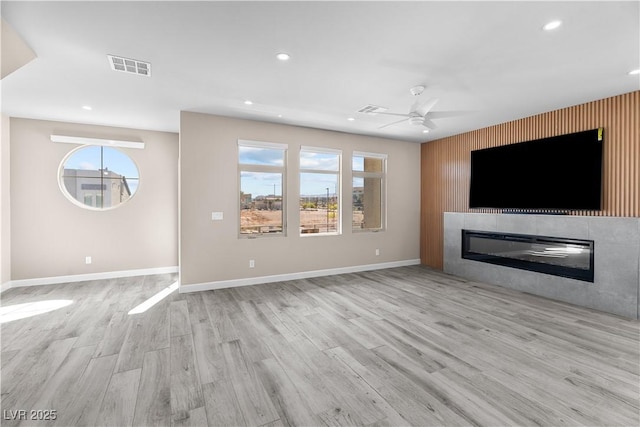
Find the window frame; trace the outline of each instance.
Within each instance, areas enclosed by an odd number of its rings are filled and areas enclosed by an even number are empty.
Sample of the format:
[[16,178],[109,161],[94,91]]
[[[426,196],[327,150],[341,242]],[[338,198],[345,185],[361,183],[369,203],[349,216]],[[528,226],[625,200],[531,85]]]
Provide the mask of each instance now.
[[[313,233],[302,233],[300,213],[300,200],[302,196],[301,185],[299,186],[298,199],[298,217],[300,221],[299,237],[337,236],[343,234],[342,217],[343,208],[342,187],[342,181],[343,177],[342,170],[343,150],[325,147],[307,146],[300,146],[299,156],[298,154],[299,167],[298,176],[300,184],[302,173],[314,174],[337,175],[336,195],[338,206],[336,212],[337,223],[335,232]],[[301,157],[304,152],[310,153],[329,154],[337,155],[338,170],[316,169],[303,167],[301,163]]]
[[[238,139],[236,152],[237,158],[237,180],[238,214],[237,216],[238,224],[237,228],[238,238],[243,239],[250,239],[280,237],[287,237],[287,175],[288,153],[288,144],[260,141]],[[273,233],[242,233],[242,224],[241,220],[242,210],[242,199],[241,195],[242,187],[242,171],[250,172],[265,173],[281,173],[282,209],[281,207],[282,219],[282,231]],[[240,147],[245,147],[278,150],[283,150],[283,166],[240,163]]]
[[[352,233],[382,232],[387,230],[387,172],[388,156],[387,154],[358,151],[353,151],[351,160],[351,169],[352,173],[351,184],[351,196],[352,204],[351,215]],[[354,188],[353,183],[354,178],[360,178],[364,179],[369,178],[378,178],[381,180],[380,211],[380,228],[354,228],[353,223],[353,192]],[[382,160],[382,171],[376,172],[356,171],[353,167],[353,161],[355,157],[372,158]]]
[[[139,192],[142,186],[142,175],[138,164],[129,153],[122,150],[120,146],[113,146],[101,144],[95,144],[84,144],[72,149],[63,158],[58,168],[58,185],[63,195],[72,203],[84,209],[95,211],[108,211],[119,208],[124,205],[136,196]],[[137,177],[129,177],[128,179],[137,181],[136,190],[131,194],[129,198],[115,205],[106,207],[102,206],[100,207],[94,206],[98,203],[96,197],[99,193],[91,193],[92,205],[86,205],[84,195],[82,201],[74,197],[67,189],[64,181],[66,177],[64,173],[66,164],[69,159],[78,152],[91,147],[98,147],[100,150],[100,156],[101,168],[105,166],[104,161],[104,149],[112,149],[126,156],[131,162],[135,168],[137,173]],[[108,190],[104,188],[100,190],[102,194]],[[104,196],[101,202],[104,203]]]

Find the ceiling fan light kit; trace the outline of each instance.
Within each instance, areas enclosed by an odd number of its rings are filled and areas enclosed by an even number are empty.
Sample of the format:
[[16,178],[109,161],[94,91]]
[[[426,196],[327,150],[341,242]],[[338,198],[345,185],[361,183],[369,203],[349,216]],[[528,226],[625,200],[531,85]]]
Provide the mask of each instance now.
[[419,96],[425,90],[425,86],[419,85],[411,88],[410,87],[410,91],[411,95],[415,96]]
[[421,125],[423,124],[424,118],[419,116],[409,117],[409,123],[414,126]]

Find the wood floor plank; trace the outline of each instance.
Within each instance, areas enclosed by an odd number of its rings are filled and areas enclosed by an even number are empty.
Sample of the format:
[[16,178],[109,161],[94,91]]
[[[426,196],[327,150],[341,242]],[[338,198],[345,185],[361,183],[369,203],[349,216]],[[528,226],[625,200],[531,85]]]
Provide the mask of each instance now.
[[383,424],[388,423],[395,426],[412,425],[432,425],[434,419],[430,414],[428,409],[415,401],[415,395],[407,396],[394,389],[393,385],[385,380],[385,376],[381,376],[373,372],[357,360],[347,351],[341,347],[337,347],[324,352],[349,367],[354,373],[358,375],[381,396],[380,406],[385,416],[372,424],[379,422]]
[[141,373],[141,369],[137,369],[113,374],[111,378],[97,418],[96,426],[131,426],[133,423]]
[[41,386],[49,380],[64,362],[72,349],[77,338],[69,338],[64,340],[54,341],[48,346],[31,350],[28,354],[15,356],[2,373],[2,407],[6,410],[30,410],[41,393]]
[[152,307],[144,313],[133,315],[124,341],[119,354],[116,371],[120,372],[128,370],[141,368],[145,352],[169,347],[169,314],[168,305],[166,304],[158,304]]
[[65,359],[60,366],[55,372],[40,388],[39,396],[32,408],[50,408],[58,412],[69,405],[75,393],[74,391],[80,375],[85,371],[95,351],[95,346],[85,346],[87,347],[72,348]]
[[[304,396],[306,401],[313,413],[318,414],[324,413],[331,414],[341,406],[342,402],[334,396],[327,386],[323,377],[308,365],[304,360],[297,356],[289,341],[283,337],[273,343],[271,350],[275,358],[281,366],[286,368],[286,373],[289,378],[295,385],[299,393]],[[287,418],[280,418],[284,421]]]
[[200,383],[204,384],[230,378],[225,364],[224,357],[222,353],[222,346],[219,340],[219,335],[215,333],[213,328],[209,322],[205,322],[192,325],[194,348]]
[[203,292],[202,298],[205,305],[205,309],[207,313],[208,320],[214,328],[214,332],[217,335],[216,340],[222,342],[238,340],[239,336],[230,317],[230,313],[235,312],[236,303],[229,305],[222,303],[219,298],[220,292],[216,293],[213,291],[208,292]]
[[92,359],[74,387],[73,397],[65,408],[60,408],[55,425],[65,426],[82,425],[95,425],[112,374],[117,360],[117,355],[111,355],[98,358]]
[[292,347],[301,358],[324,378],[327,388],[333,396],[350,409],[365,424],[369,424],[379,420],[385,418],[384,411],[379,407],[382,403],[379,396],[361,376],[355,374],[345,365],[337,361],[318,349],[310,342],[305,339],[291,343]]
[[125,311],[117,311],[112,316],[105,330],[102,338],[97,347],[95,357],[99,357],[119,353],[126,336],[126,334],[131,322],[131,317]]
[[170,336],[173,337],[187,334],[191,334],[190,319],[187,300],[179,300],[170,303]]
[[172,391],[171,396],[171,411],[174,420],[185,418],[184,414],[193,409],[204,406],[200,381],[196,365],[195,354],[191,335],[180,335],[171,338],[170,357],[170,386]]
[[183,418],[177,419],[172,420],[172,426],[177,427],[201,427],[208,424],[205,406],[193,409],[183,414]]
[[0,359],[1,367],[3,370],[10,360],[20,352],[20,350],[12,350],[8,351],[2,351],[0,354]]
[[133,424],[141,426],[166,426],[171,424],[171,398],[170,375],[170,348],[145,353],[143,362],[139,387],[136,402],[136,406]]
[[255,364],[255,368],[258,375],[278,413],[280,421],[293,426],[312,426],[321,424],[320,420],[312,411],[307,400],[303,398],[278,362],[274,359],[267,359]]
[[116,373],[133,369],[138,369],[142,367],[143,360],[145,356],[145,347],[144,342],[145,338],[144,325],[145,318],[140,315],[134,315],[128,325],[127,331],[122,344],[119,349],[116,369]]
[[246,425],[240,406],[233,387],[230,380],[221,380],[205,384],[202,387],[208,423],[208,425],[215,426],[239,426]]
[[184,296],[184,298],[187,302],[187,304],[189,311],[189,317],[191,324],[196,324],[209,321],[209,315],[207,309],[203,300],[203,295],[209,292],[198,292],[196,293],[189,293]]
[[248,361],[252,362],[256,362],[273,357],[267,344],[267,336],[260,334],[255,327],[255,319],[245,318],[241,311],[232,313],[230,317],[234,325],[234,328],[238,333],[241,338],[237,340],[227,341],[229,343],[242,344],[242,347],[246,349],[244,354]]
[[250,425],[262,425],[279,419],[278,414],[263,385],[256,373],[251,360],[247,360],[245,353],[239,341],[221,343],[226,362],[230,367],[231,383],[235,392],[245,422]]

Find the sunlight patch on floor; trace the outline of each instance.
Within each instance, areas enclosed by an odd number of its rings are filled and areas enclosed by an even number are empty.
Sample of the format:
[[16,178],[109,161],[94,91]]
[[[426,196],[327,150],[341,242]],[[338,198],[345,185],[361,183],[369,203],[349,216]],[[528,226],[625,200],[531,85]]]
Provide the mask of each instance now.
[[31,302],[0,307],[0,324],[39,315],[56,310],[74,303],[72,300],[44,300],[46,301]]
[[154,295],[145,301],[128,312],[129,315],[137,314],[142,313],[146,311],[165,298],[173,292],[178,289],[178,282],[176,281],[171,285]]

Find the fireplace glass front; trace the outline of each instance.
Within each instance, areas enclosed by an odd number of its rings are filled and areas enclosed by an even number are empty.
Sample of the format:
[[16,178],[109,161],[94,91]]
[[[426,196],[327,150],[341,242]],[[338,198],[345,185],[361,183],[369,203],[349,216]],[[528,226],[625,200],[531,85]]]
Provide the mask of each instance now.
[[590,240],[584,240],[542,236],[468,230],[462,230],[462,258],[489,263],[576,279],[590,282],[594,282],[594,242]]

